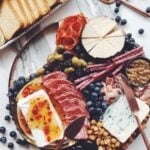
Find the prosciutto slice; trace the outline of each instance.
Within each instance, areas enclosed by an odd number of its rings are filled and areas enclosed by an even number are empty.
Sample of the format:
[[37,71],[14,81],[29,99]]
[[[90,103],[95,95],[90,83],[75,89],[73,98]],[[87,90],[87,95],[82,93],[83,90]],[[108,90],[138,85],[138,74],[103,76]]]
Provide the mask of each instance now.
[[[85,116],[88,118],[89,116],[87,109],[86,111],[86,106],[83,95],[81,93],[74,85],[73,83],[67,80],[67,76],[62,72],[58,71],[51,73],[43,77],[43,85],[45,88],[48,94],[53,100],[58,102],[62,108],[65,114],[65,118],[68,125],[78,118],[78,117]],[[84,126],[81,130],[76,139],[86,139],[87,137],[87,121],[86,121]]]

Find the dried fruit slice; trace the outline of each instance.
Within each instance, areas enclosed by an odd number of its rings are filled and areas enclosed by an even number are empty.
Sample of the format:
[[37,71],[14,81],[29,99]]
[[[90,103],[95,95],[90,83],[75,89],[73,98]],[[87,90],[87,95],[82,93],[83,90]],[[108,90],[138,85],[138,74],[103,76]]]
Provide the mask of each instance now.
[[117,26],[116,22],[111,19],[107,17],[98,17],[100,18],[95,18],[89,21],[86,25],[83,31],[82,36],[82,43],[85,49],[89,55],[95,58],[99,58],[104,59],[114,56],[116,54],[121,51],[124,45],[125,39],[125,35],[123,31],[117,27]]

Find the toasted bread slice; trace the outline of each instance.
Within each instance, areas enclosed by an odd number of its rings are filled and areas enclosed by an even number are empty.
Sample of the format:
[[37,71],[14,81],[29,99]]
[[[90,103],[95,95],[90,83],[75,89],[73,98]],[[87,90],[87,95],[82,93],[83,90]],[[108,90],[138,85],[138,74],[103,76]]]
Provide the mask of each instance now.
[[16,32],[21,28],[21,24],[20,20],[16,17],[16,15],[14,11],[11,7],[10,2],[10,0],[5,0],[1,2],[0,11],[0,27],[3,33],[6,40],[7,40],[11,39]]
[[27,27],[29,24],[27,20],[27,17],[22,5],[20,1],[21,0],[10,0],[10,2],[14,10],[15,11],[16,11],[17,18],[21,21],[22,25],[23,28]]
[[47,0],[34,0],[37,2],[38,6],[38,8],[41,14],[43,15],[47,14],[50,9],[50,6],[49,8]]
[[47,0],[48,4],[50,8],[56,4],[57,0]]
[[23,6],[23,10],[24,10],[27,17],[27,21],[30,26],[35,20],[36,20],[34,16],[34,14],[32,10],[28,0],[19,0],[22,6]]
[[5,38],[3,33],[0,29],[0,46],[2,46],[5,42]]

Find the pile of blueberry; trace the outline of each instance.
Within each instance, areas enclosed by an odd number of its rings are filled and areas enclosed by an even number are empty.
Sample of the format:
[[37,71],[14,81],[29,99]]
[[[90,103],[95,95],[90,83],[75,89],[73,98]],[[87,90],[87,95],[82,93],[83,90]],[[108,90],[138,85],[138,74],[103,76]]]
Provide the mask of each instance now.
[[103,114],[108,106],[106,102],[104,101],[103,96],[101,93],[101,89],[103,86],[101,82],[98,82],[90,84],[87,88],[83,90],[83,93],[86,99],[86,101],[89,113],[90,113],[90,118],[91,120],[94,119],[98,121],[100,119],[102,119]]

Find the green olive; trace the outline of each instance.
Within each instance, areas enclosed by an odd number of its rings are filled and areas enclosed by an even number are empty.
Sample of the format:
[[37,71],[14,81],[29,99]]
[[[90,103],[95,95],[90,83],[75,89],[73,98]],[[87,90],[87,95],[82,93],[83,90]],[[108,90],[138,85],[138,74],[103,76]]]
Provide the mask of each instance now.
[[41,69],[37,70],[36,75],[40,75],[44,74],[45,70],[44,68],[39,68]]
[[65,50],[63,46],[64,45],[58,45],[56,49],[56,52],[60,54],[62,54]]
[[47,62],[52,61],[50,60],[54,60],[54,54],[49,54],[47,58]]
[[66,73],[70,73],[75,71],[76,70],[72,67],[67,67],[69,68],[65,68],[64,71]]
[[63,61],[64,59],[62,54],[55,53],[54,56],[54,60]]

